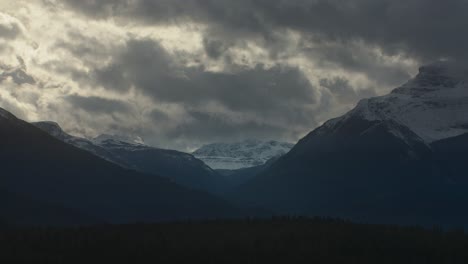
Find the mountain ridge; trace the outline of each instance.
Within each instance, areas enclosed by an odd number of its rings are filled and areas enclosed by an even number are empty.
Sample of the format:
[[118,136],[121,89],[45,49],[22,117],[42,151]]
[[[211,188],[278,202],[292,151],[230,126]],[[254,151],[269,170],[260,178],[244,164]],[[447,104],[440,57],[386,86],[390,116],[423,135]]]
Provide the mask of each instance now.
[[196,159],[193,155],[173,150],[159,149],[145,145],[141,139],[136,141],[127,137],[104,135],[98,136],[97,138],[90,140],[72,136],[63,131],[57,123],[48,121],[32,123],[36,126],[64,142],[85,150],[125,168],[135,170],[143,173],[152,174],[165,177],[173,181],[186,187],[218,194],[226,189],[228,184],[223,177],[209,167],[200,160]]

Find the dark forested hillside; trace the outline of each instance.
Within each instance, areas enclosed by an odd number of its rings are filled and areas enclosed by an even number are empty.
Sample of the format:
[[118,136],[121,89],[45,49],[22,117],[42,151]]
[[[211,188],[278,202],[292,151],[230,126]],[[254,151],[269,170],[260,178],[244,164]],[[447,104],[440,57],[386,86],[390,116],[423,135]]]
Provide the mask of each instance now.
[[[15,224],[28,224],[55,225],[58,221],[63,224],[69,224],[71,219],[78,220],[77,213],[89,216],[98,223],[117,223],[140,222],[183,219],[200,219],[236,216],[241,212],[228,203],[212,195],[182,187],[164,178],[153,175],[148,175],[125,169],[82,150],[58,140],[32,125],[16,118],[5,110],[0,109],[0,159],[2,170],[0,177],[0,190],[4,190],[9,197],[6,204],[0,203],[0,218]],[[88,220],[76,223],[87,224]]]
[[99,263],[347,263],[371,264],[438,263],[468,263],[468,236],[460,231],[443,231],[439,229],[426,230],[419,228],[357,224],[337,220],[296,218],[268,220],[218,221],[191,223],[180,223],[145,225],[103,226],[98,227],[67,229],[37,229],[0,231],[0,263],[46,263],[50,264]]
[[421,224],[431,225],[436,224],[460,225],[468,219],[466,212],[460,209],[466,204],[468,197],[463,190],[467,185],[465,181],[460,181],[456,184],[450,183],[445,173],[440,171],[444,168],[432,158],[432,149],[417,139],[404,141],[389,131],[396,131],[410,139],[416,136],[410,131],[389,121],[381,122],[371,122],[350,118],[336,125],[337,129],[329,133],[326,126],[316,130],[299,142],[295,148],[259,176],[240,188],[235,199],[242,201],[246,204],[268,208],[282,214],[317,215],[350,218],[360,221],[366,221],[382,223]]

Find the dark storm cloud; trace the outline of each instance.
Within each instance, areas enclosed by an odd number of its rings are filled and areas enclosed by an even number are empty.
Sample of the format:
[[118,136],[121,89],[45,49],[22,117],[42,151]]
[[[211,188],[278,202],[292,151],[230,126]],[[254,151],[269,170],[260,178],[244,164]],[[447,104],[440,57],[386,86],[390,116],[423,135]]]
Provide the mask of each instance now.
[[91,78],[95,77],[91,81],[94,83],[102,85],[105,87],[117,90],[122,91],[128,90],[132,84],[131,80],[129,78],[125,78],[132,73],[126,73],[127,66],[120,64],[113,64],[115,65],[110,65],[104,68],[95,69],[93,74],[90,76],[85,75],[85,76],[79,75],[75,77],[79,79],[83,77],[85,78],[92,77]]
[[150,119],[156,123],[154,124],[158,124],[161,122],[169,122],[171,118],[168,114],[164,112],[157,109],[153,110],[149,113],[149,115]]
[[308,41],[303,41],[302,46],[303,54],[313,59],[319,66],[326,68],[328,67],[342,69],[352,73],[358,73],[366,75],[369,79],[377,81],[380,84],[393,87],[397,86],[411,77],[406,69],[397,64],[388,63],[382,58],[379,55],[369,51],[369,47],[362,46],[358,43],[325,43],[322,45],[315,45],[312,47],[308,47],[306,43]]
[[221,40],[205,38],[203,40],[203,46],[207,55],[211,58],[216,59],[220,58],[229,48],[229,46]]
[[195,92],[199,98],[197,100],[203,100],[206,96],[211,95],[211,99],[217,100],[225,105],[230,109],[236,111],[249,110],[259,112],[270,111],[276,108],[281,108],[285,111],[289,106],[311,104],[316,101],[314,91],[309,82],[301,72],[295,68],[276,66],[272,68],[266,68],[260,64],[257,68],[240,70],[233,73],[224,73],[202,72],[198,70],[188,72],[189,80],[195,83],[201,94]]
[[92,97],[87,97],[76,95],[70,95],[65,98],[66,102],[67,101],[75,107],[86,111],[92,113],[102,114],[123,113],[129,113],[130,109],[129,105],[121,101],[91,96]]
[[281,66],[277,66],[270,68],[260,65],[254,68],[241,68],[233,72],[210,72],[201,67],[186,67],[178,66],[158,43],[150,40],[131,40],[125,49],[116,57],[112,63],[104,68],[95,70],[95,80],[103,86],[109,89],[115,89],[120,91],[127,90],[133,86],[158,101],[177,103],[194,106],[199,106],[209,102],[216,102],[234,111],[274,112],[281,111],[286,114],[293,109],[316,101],[314,89],[301,71],[296,68]]
[[464,34],[468,25],[466,17],[468,10],[468,0],[409,0],[405,1],[385,0],[355,0],[351,1],[331,0],[241,0],[237,1],[223,0],[138,0],[134,1],[122,0],[89,1],[73,0],[64,0],[71,6],[89,15],[97,17],[113,16],[144,20],[149,23],[163,23],[195,21],[208,24],[215,28],[220,27],[232,34],[260,34],[265,36],[272,35],[272,32],[286,28],[298,30],[306,34],[313,34],[329,41],[348,41],[358,39],[368,44],[380,46],[387,54],[397,54],[402,52],[426,60],[430,60],[441,57],[457,57],[467,58],[468,34]]

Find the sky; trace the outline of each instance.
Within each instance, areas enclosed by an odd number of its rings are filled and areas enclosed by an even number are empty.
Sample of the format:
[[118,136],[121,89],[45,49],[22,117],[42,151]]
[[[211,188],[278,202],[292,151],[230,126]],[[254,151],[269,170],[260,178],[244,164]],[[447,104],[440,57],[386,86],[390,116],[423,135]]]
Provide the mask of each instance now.
[[462,0],[143,0],[0,0],[0,106],[27,121],[51,120],[57,122],[70,134],[92,138],[103,133],[143,138],[148,145],[190,151],[204,144],[216,142],[229,142],[247,139],[266,139],[294,142],[327,120],[349,111],[360,99],[387,93],[416,74],[419,66],[440,59],[456,59],[464,62],[468,56],[468,18],[468,1]]

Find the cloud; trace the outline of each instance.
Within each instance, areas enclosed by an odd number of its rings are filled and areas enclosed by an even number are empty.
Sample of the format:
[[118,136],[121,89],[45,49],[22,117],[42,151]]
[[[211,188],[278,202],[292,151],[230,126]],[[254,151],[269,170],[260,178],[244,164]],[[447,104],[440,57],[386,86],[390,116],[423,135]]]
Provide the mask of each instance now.
[[420,63],[446,57],[468,58],[466,49],[468,38],[463,32],[466,27],[467,2],[463,0],[412,0],[404,1],[382,0],[238,0],[56,0],[0,1],[0,83],[9,88],[0,90],[0,106],[10,107],[27,119],[50,119],[60,122],[65,129],[80,135],[94,136],[100,133],[130,134],[144,137],[146,142],[170,148],[189,149],[214,140],[225,141],[249,138],[266,138],[294,141],[328,119],[342,114],[354,106],[359,99],[385,93],[407,80],[415,73]]
[[4,72],[0,74],[0,83],[4,81],[8,78],[12,78],[12,79],[15,83],[20,85],[23,84],[30,84],[32,85],[36,83],[34,78],[22,69],[9,69],[11,70],[3,71]]
[[312,1],[300,0],[242,0],[238,1],[222,0],[137,0],[133,1],[123,0],[90,1],[72,0],[65,0],[66,4],[88,15],[96,17],[112,17],[135,19],[140,19],[148,23],[187,23],[191,21],[202,23],[214,28],[219,27],[231,34],[259,34],[266,37],[279,30],[290,29],[320,37],[324,41],[344,41],[361,40],[370,45],[378,45],[387,54],[404,53],[427,60],[442,57],[468,57],[465,47],[468,43],[468,37],[462,33],[468,24],[465,15],[468,11],[468,3],[464,0],[411,0],[405,1],[383,0],[356,0],[343,2],[339,0],[316,0]]
[[21,35],[24,29],[24,28],[21,22],[17,19],[16,18],[5,13],[0,12],[0,39],[5,39],[9,40],[14,39]]
[[211,102],[216,102],[234,111],[249,110],[263,112],[275,107],[286,108],[290,106],[315,103],[314,89],[308,80],[298,68],[284,66],[276,66],[270,67],[260,64],[253,68],[238,68],[231,72],[211,72],[202,67],[188,67],[177,63],[158,42],[147,39],[132,39],[127,43],[126,47],[116,54],[113,61],[104,67],[96,69],[91,75],[95,85],[100,85],[110,90],[127,91],[134,87],[158,101],[177,103],[182,103],[195,106]]
[[197,111],[190,111],[189,113],[190,119],[171,130],[168,134],[173,139],[179,140],[182,139],[187,140],[194,138],[202,142],[225,141],[236,141],[243,140],[247,138],[260,138],[264,140],[274,138],[287,138],[298,131],[288,130],[282,125],[280,123],[272,124],[265,121],[261,122],[252,120],[237,119],[231,116],[221,113],[217,113]]
[[28,74],[24,59],[22,57],[18,56],[17,55],[16,59],[19,65],[17,66],[13,66],[5,64],[0,62],[0,84],[8,79],[10,79],[15,83],[19,85],[26,84],[34,85],[36,82],[35,78],[29,74]]
[[[242,0],[238,1],[220,0],[139,0],[129,1],[125,0],[87,1],[65,0],[66,4],[73,9],[94,18],[113,18],[124,24],[140,23],[148,26],[155,25],[159,26],[197,24],[202,25],[202,43],[203,51],[209,59],[218,61],[228,68],[234,64],[251,63],[281,63],[290,64],[290,60],[299,61],[307,57],[308,63],[304,67],[318,67],[329,72],[340,71],[342,75],[359,75],[367,79],[381,93],[402,83],[415,73],[418,64],[422,64],[442,58],[468,59],[468,52],[464,47],[468,45],[468,35],[460,34],[468,25],[465,15],[468,11],[468,2],[461,0],[450,0],[442,2],[437,0],[411,0],[402,2],[390,0],[356,0],[343,2],[338,0],[316,0],[312,1],[298,0]],[[258,50],[264,50],[269,58],[259,57]],[[318,81],[325,76],[317,76]]]
[[[158,91],[159,95],[169,98],[173,88],[165,85],[168,84],[174,84],[178,82],[184,82],[177,76],[177,69],[174,68],[172,60],[161,45],[157,42],[148,39],[140,40],[136,40],[132,39],[127,42],[126,46],[116,52],[112,61],[104,67],[96,69],[92,74],[95,82],[109,89],[126,90],[130,89],[133,84],[149,92],[153,90]],[[176,88],[181,85],[180,83]]]
[[12,78],[8,78],[1,81],[0,98],[0,107],[1,107],[11,112],[18,117],[26,120],[36,117],[37,110],[41,103],[40,98],[41,96],[37,88],[31,85],[25,84],[19,84],[15,82]]
[[217,59],[221,57],[229,48],[222,40],[218,40],[214,39],[204,38],[203,41],[203,45],[206,53],[210,58]]
[[362,98],[367,98],[377,96],[374,90],[370,88],[366,88],[358,90],[356,88],[352,87],[348,80],[341,77],[335,77],[331,79],[324,78],[320,80],[320,85],[328,90],[333,96],[340,104],[351,104]]
[[101,114],[125,113],[130,111],[130,106],[124,102],[118,100],[114,100],[103,98],[93,96],[87,97],[76,95],[70,95],[65,98],[66,102],[67,100],[73,107],[77,108],[82,109],[90,113]]
[[[215,131],[224,132],[245,130],[244,136],[254,135],[258,137],[264,131],[274,127],[268,134],[272,137],[281,138],[293,126],[309,125],[315,121],[312,116],[308,115],[309,107],[318,102],[318,92],[300,70],[294,67],[276,65],[270,68],[260,64],[253,68],[246,68],[240,67],[231,72],[213,72],[199,66],[192,67],[179,64],[176,59],[172,58],[160,44],[148,39],[131,39],[121,51],[115,55],[113,61],[103,68],[96,69],[91,75],[93,84],[102,86],[111,91],[127,92],[133,89],[138,92],[150,98],[157,104],[174,104],[183,106],[186,118],[191,121],[182,125],[180,129],[189,133],[198,140],[210,138],[202,135],[202,129],[208,135]],[[153,117],[166,118],[167,113],[153,112]],[[175,137],[181,133],[173,131],[171,137]],[[223,133],[221,137],[229,137],[232,133]],[[223,116],[224,122],[220,121],[219,116]],[[212,115],[215,111],[220,114],[216,116]],[[236,125],[240,129],[231,129]],[[221,128],[223,123],[227,129]]]

